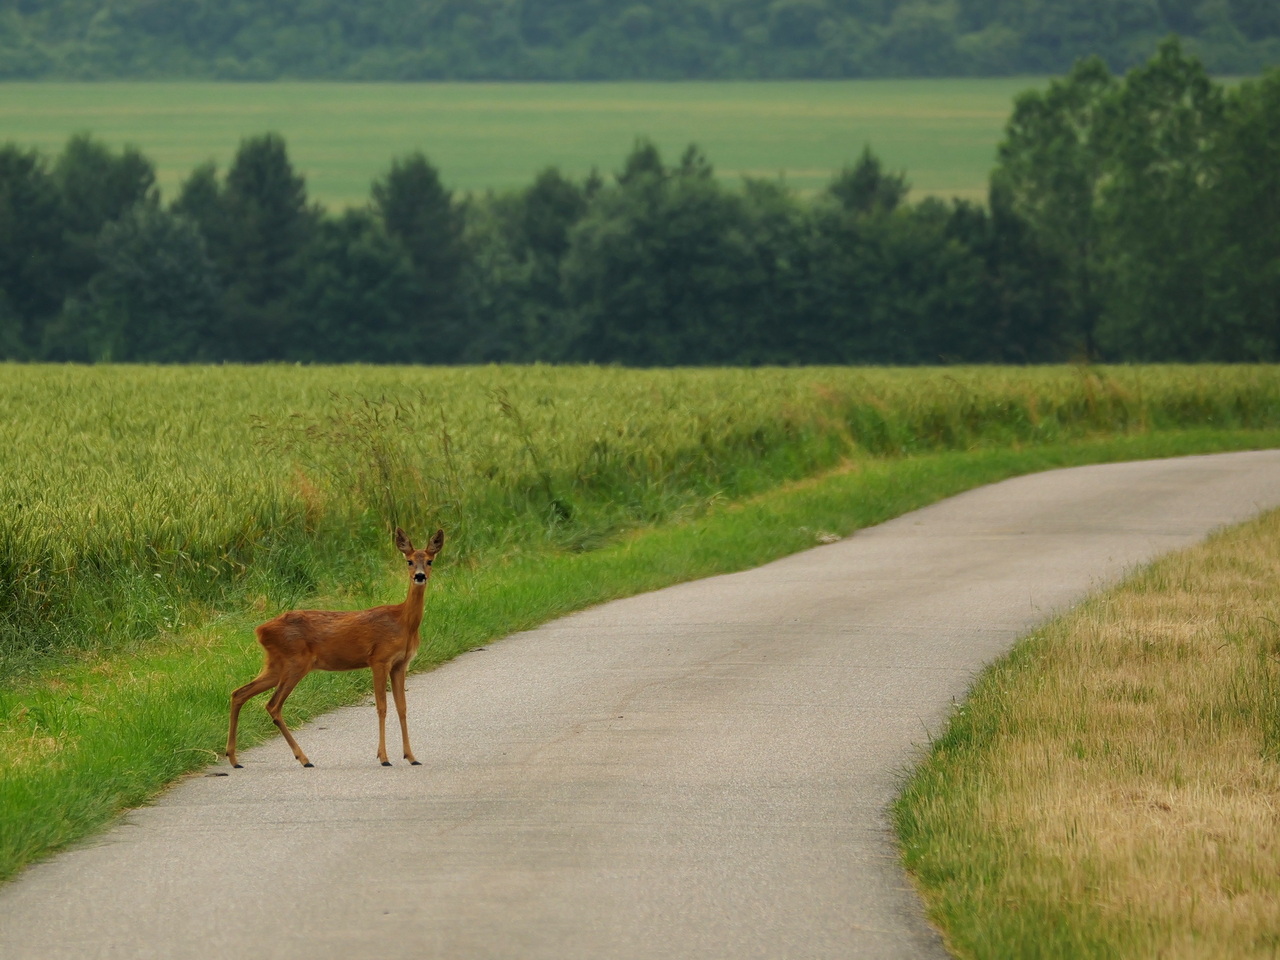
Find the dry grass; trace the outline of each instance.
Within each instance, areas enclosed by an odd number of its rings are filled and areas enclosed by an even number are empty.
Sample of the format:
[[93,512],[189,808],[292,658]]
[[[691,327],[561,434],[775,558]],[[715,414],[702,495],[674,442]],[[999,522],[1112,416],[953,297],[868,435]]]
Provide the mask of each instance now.
[[987,673],[902,798],[897,812],[908,859],[955,950],[963,956],[1275,957],[1280,946],[1280,512],[1275,512],[1165,560],[1049,627]]

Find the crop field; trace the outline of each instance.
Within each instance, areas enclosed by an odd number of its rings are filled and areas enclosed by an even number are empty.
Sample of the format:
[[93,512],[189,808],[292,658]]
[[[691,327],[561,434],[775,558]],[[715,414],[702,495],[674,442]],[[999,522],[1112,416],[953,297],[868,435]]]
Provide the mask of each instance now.
[[672,161],[690,142],[700,145],[723,178],[783,176],[797,191],[817,191],[869,144],[892,170],[905,170],[916,193],[983,198],[997,143],[1017,92],[1044,84],[1036,78],[999,79],[664,83],[469,84],[207,83],[0,84],[0,138],[56,154],[71,134],[88,131],[114,147],[132,143],[157,164],[160,184],[168,197],[197,164],[214,158],[224,170],[243,137],[270,131],[282,133],[314,199],[334,208],[366,202],[372,180],[385,173],[392,159],[420,149],[439,167],[446,186],[463,192],[523,186],[549,164],[571,175],[616,171],[637,136],[650,137]]
[[400,368],[196,367],[174,368],[0,366],[0,400],[9,466],[0,476],[0,677],[41,653],[171,630],[199,617],[245,574],[266,572],[306,593],[318,580],[307,558],[316,543],[380,544],[391,525],[449,527],[451,561],[474,565],[531,550],[590,551],[632,529],[704,511],[719,500],[744,496],[858,458],[1062,442],[1089,436],[1211,425],[1219,428],[1280,426],[1280,370],[1273,367],[1203,367],[884,370],[831,368],[639,371],[604,368]]

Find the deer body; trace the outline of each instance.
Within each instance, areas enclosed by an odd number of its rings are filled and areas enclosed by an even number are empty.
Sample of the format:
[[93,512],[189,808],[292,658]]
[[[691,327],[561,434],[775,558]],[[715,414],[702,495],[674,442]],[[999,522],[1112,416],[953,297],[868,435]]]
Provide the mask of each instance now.
[[239,713],[245,702],[263,691],[275,688],[265,708],[303,767],[313,766],[293,737],[280,715],[285,701],[301,679],[312,670],[345,671],[368,668],[372,672],[379,727],[378,759],[385,767],[390,765],[385,745],[386,685],[390,682],[400,722],[405,760],[417,765],[410,746],[406,713],[405,680],[409,664],[418,651],[426,588],[433,560],[444,544],[443,530],[438,531],[424,550],[415,550],[403,531],[397,527],[394,544],[405,556],[411,569],[408,593],[404,602],[357,611],[293,610],[257,626],[255,633],[265,655],[265,664],[258,677],[231,693],[227,756],[233,767],[241,766],[236,762],[236,736]]

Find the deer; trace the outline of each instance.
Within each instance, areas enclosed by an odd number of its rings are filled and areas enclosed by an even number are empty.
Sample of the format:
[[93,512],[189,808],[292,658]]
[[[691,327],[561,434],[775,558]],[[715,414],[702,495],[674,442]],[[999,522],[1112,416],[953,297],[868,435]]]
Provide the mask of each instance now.
[[394,544],[407,560],[409,571],[408,593],[404,602],[354,611],[290,610],[254,628],[266,660],[257,678],[231,692],[227,758],[233,768],[242,768],[235,755],[239,713],[244,704],[259,693],[274,688],[265,709],[304,769],[314,766],[295,740],[282,718],[283,705],[300,680],[313,670],[336,671],[371,669],[379,727],[378,759],[383,767],[391,766],[386,747],[386,689],[389,678],[401,727],[404,758],[412,765],[422,765],[414,756],[409,741],[405,687],[406,672],[419,647],[425,595],[433,563],[444,544],[444,531],[439,528],[424,549],[417,549],[399,526],[394,533]]

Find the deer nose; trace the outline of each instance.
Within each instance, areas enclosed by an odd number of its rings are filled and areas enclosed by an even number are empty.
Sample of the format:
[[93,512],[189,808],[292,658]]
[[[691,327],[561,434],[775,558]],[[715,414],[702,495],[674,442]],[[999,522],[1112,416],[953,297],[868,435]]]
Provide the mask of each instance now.
[[419,571],[414,574],[413,578],[416,583],[423,583],[427,581],[428,577],[424,572]]

